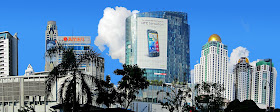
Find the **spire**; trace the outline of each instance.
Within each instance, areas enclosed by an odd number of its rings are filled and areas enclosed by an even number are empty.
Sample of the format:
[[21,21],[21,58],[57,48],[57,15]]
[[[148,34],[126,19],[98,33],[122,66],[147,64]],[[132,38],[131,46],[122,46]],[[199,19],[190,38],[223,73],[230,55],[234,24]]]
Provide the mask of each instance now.
[[31,67],[30,63],[25,71],[25,76],[33,75],[34,71],[32,65]]

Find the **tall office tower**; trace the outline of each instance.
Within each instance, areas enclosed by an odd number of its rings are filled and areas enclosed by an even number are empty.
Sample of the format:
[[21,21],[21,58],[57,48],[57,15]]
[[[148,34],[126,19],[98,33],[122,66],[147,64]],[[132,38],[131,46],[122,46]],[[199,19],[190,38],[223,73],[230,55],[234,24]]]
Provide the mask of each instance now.
[[233,100],[233,92],[231,88],[233,88],[232,74],[228,74],[228,53],[227,46],[223,44],[219,35],[215,34],[214,34],[209,37],[208,41],[202,48],[200,60],[200,63],[195,65],[194,70],[194,83],[197,84],[204,82],[213,83],[220,83],[225,89],[223,96],[229,100]]
[[146,68],[146,76],[148,80],[155,80],[162,81],[168,83],[173,82],[175,78],[180,82],[190,82],[190,63],[189,40],[189,27],[187,19],[187,14],[182,12],[162,11],[157,11],[153,12],[147,12],[135,14],[132,15],[126,19],[126,45],[125,64],[137,64],[141,68]]
[[0,32],[0,77],[9,76],[17,76],[18,74],[18,40],[17,33],[13,34],[15,35],[13,36],[7,31],[3,32]]
[[[45,51],[46,51],[54,46],[56,46],[57,40],[58,32],[56,24],[56,21],[48,21],[47,26],[45,33]],[[53,67],[57,65],[58,59],[56,57],[52,57],[52,59],[51,59],[47,57],[45,59],[45,71],[50,71],[54,68]]]
[[233,73],[234,73],[234,78],[235,84],[234,82],[235,88],[235,98],[239,100],[241,102],[245,100],[250,100],[251,98],[251,89],[252,77],[253,69],[249,62],[248,58],[244,57],[241,57],[238,62],[235,66]]
[[257,103],[258,104],[262,104],[266,106],[267,107],[269,107],[269,103],[271,107],[275,107],[275,100],[276,82],[277,72],[275,67],[272,65],[274,64],[266,60],[260,60],[260,61],[256,63],[256,66],[252,78],[252,91],[251,99]]

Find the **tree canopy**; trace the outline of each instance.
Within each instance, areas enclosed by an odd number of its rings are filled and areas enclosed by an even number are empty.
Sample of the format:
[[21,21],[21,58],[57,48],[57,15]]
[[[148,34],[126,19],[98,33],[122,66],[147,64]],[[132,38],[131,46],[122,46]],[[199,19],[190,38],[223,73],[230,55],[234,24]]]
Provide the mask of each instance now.
[[120,100],[121,105],[125,106],[126,110],[127,109],[132,101],[136,98],[136,94],[138,94],[140,89],[141,90],[145,89],[149,86],[149,82],[144,75],[145,73],[145,69],[142,69],[140,68],[136,65],[128,65],[124,64],[123,67],[123,69],[118,69],[113,72],[118,75],[122,75],[123,76],[121,80],[118,83],[118,89],[121,95],[120,96]]

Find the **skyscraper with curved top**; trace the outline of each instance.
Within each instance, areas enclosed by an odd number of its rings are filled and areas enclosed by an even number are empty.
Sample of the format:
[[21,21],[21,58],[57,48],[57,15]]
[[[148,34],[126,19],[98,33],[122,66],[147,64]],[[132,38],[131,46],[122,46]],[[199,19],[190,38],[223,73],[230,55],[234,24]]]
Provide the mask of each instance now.
[[126,19],[126,39],[125,64],[137,64],[141,68],[146,69],[146,76],[148,80],[155,80],[164,82],[168,83],[172,82],[176,79],[180,82],[190,82],[190,65],[189,32],[190,27],[187,20],[187,13],[182,12],[164,11],[157,11],[153,12],[147,12],[134,14]]

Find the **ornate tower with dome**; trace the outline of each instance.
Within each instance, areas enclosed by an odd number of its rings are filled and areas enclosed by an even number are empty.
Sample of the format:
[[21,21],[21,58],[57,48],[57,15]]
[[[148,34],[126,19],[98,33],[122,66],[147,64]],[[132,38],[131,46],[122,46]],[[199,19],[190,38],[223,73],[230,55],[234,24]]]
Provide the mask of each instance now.
[[217,83],[222,84],[225,89],[224,93],[222,97],[223,97],[230,101],[233,100],[234,96],[233,92],[233,75],[228,73],[228,50],[227,46],[223,44],[221,39],[219,35],[215,34],[214,34],[209,37],[208,42],[204,45],[203,45],[201,53],[200,62],[194,66],[194,82],[195,84],[199,84],[203,82],[212,83]]
[[241,102],[245,100],[247,100],[251,99],[251,91],[252,79],[253,67],[248,63],[250,63],[248,58],[244,57],[241,57],[238,62],[235,66],[233,73],[235,78],[234,86],[235,94],[235,98],[239,100]]

